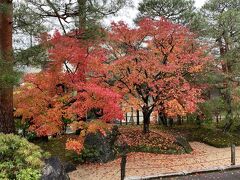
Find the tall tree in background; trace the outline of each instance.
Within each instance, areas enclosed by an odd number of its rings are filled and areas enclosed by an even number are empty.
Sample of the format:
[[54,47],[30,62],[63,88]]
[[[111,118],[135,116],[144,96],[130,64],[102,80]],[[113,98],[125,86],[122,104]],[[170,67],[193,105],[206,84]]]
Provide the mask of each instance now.
[[139,4],[139,6],[138,10],[141,12],[138,14],[138,18],[147,17],[149,18],[164,17],[176,23],[180,23],[184,24],[189,23],[190,19],[194,16],[195,7],[194,6],[194,1],[192,0],[142,0],[144,1]]
[[47,18],[56,19],[66,34],[67,30],[76,28],[85,29],[91,29],[97,26],[99,22],[98,21],[103,18],[109,15],[112,15],[118,12],[122,8],[127,5],[129,5],[130,0],[66,0],[46,0],[42,1],[34,0],[28,0],[27,3],[35,9],[37,14],[38,14],[43,18]]
[[13,90],[11,82],[11,75],[13,70],[12,61],[13,63],[12,41],[12,9],[13,11],[12,5],[12,1],[10,0],[0,0],[0,84],[1,82],[0,89],[0,132],[7,133],[14,133],[15,129],[13,117]]
[[99,36],[104,35],[100,24],[100,20],[109,15],[113,15],[125,6],[131,5],[131,0],[79,0],[46,0],[42,1],[34,0],[22,0],[20,1],[14,1],[14,33],[15,37],[21,37],[16,40],[20,41],[24,40],[24,42],[16,42],[16,44],[22,44],[18,50],[19,46],[16,46],[15,53],[16,64],[19,66],[23,65],[32,66],[43,66],[47,63],[48,59],[46,52],[46,48],[41,45],[36,46],[36,39],[43,33],[50,30],[48,28],[57,29],[61,29],[65,35],[69,32],[74,29],[81,29],[82,33],[77,32],[78,38],[87,39],[91,38],[95,39]]
[[46,52],[46,47],[41,45],[37,45],[39,42],[39,40],[49,29],[46,27],[47,25],[42,17],[36,13],[34,8],[30,4],[23,1],[13,1],[13,33],[14,53],[15,57],[14,58],[14,65],[20,69],[25,66],[33,66],[35,67],[44,66],[48,60]]
[[234,116],[234,100],[238,100],[235,97],[239,96],[239,79],[240,75],[239,73],[240,67],[240,63],[239,59],[240,55],[240,7],[240,0],[208,0],[205,4],[201,10],[207,24],[205,28],[205,37],[209,39],[214,39],[215,42],[213,48],[215,55],[216,59],[215,63],[215,76],[217,73],[219,77],[216,86],[221,89],[222,94],[226,104],[226,113],[227,111],[226,119],[227,121],[224,128],[224,131],[228,131],[233,124]]
[[18,38],[22,40],[23,41],[19,43],[26,44],[27,44],[27,48],[29,46],[31,47],[35,45],[34,42],[34,38],[39,37],[40,33],[47,32],[45,31],[50,30],[45,27],[44,20],[40,15],[37,14],[31,5],[23,1],[14,1],[13,6],[13,30],[15,35],[21,35],[21,38]]
[[192,31],[199,33],[200,33],[204,22],[203,18],[194,5],[194,0],[142,0],[144,1],[139,4],[139,13],[137,17],[137,21],[145,17],[155,19],[161,17],[163,17],[175,23],[181,24],[188,27]]

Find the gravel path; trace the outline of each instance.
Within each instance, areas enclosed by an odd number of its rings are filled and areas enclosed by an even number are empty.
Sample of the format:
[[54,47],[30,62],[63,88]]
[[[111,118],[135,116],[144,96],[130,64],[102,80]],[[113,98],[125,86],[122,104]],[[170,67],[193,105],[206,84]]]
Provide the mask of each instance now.
[[[156,175],[162,173],[199,170],[207,168],[217,167],[226,165],[230,165],[230,148],[217,148],[201,143],[197,142],[193,142],[189,144],[191,144],[193,151],[191,154],[173,155],[156,154],[146,153],[132,153],[128,154],[127,160],[126,171],[126,176],[143,176]],[[120,179],[120,159],[104,164],[87,164],[78,166],[76,171],[69,173],[71,180],[116,180]],[[240,164],[240,147],[236,147],[236,164]]]

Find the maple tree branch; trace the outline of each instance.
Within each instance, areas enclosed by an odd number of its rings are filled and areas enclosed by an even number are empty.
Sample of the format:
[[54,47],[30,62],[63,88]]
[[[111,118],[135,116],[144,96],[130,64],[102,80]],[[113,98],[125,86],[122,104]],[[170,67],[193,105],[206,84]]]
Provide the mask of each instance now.
[[64,61],[64,64],[67,70],[67,72],[73,74],[72,70],[69,68],[66,61]]
[[132,89],[127,85],[127,83],[122,80],[124,78],[117,80],[122,83],[122,84],[126,86],[129,91],[129,93],[132,93]]
[[67,106],[69,106],[78,100],[76,99],[78,98],[71,98],[73,99],[69,99],[71,100],[66,103],[64,103],[64,105],[60,108],[63,108]]

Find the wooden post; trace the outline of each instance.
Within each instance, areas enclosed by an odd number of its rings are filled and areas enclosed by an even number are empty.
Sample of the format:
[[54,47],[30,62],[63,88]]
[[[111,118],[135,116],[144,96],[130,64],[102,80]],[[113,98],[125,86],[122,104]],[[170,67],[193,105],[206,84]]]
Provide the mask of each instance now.
[[126,173],[126,167],[127,153],[127,146],[129,146],[125,143],[120,147],[122,148],[121,159],[121,165],[120,163],[121,169],[121,180],[124,180]]
[[122,155],[121,164],[121,180],[124,180],[126,172],[126,155]]
[[126,126],[128,122],[127,121],[127,116],[128,118],[127,114],[128,113],[125,114],[126,120]]
[[137,125],[141,124],[140,123],[139,114],[139,110],[137,110]]
[[233,143],[231,146],[231,165],[235,165],[235,146]]

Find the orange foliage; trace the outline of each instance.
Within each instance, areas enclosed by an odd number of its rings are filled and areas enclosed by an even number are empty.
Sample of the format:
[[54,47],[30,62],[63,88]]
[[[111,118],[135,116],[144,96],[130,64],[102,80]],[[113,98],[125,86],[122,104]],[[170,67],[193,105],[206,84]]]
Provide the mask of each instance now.
[[81,131],[79,138],[74,140],[73,139],[69,139],[66,144],[66,149],[68,150],[72,150],[79,154],[81,153],[81,152],[84,148],[84,141],[87,134],[94,133],[100,133],[104,136],[108,135],[106,133],[109,129],[110,131],[111,126],[101,121],[97,120],[98,121],[92,121],[88,123],[84,122],[75,122],[71,124],[71,128],[74,130],[76,130],[80,129]]
[[84,147],[83,144],[83,138],[78,138],[80,139],[76,140],[69,139],[66,144],[66,149],[69,150],[75,151],[77,154],[80,154]]
[[154,110],[163,111],[170,116],[182,115],[195,111],[197,107],[196,105],[201,99],[201,88],[195,85],[191,82],[196,74],[202,71],[209,59],[205,54],[205,48],[196,41],[194,36],[186,27],[176,24],[174,24],[162,18],[158,20],[145,19],[139,22],[137,28],[132,29],[122,22],[112,24],[111,32],[109,32],[108,51],[111,60],[108,60],[108,67],[109,71],[107,78],[114,80],[114,84],[113,89],[124,96],[126,101],[131,105],[134,101],[136,106],[142,109],[143,113],[153,112]]
[[100,119],[104,121],[110,121],[117,118],[119,119],[123,117],[123,114],[119,105],[121,96],[102,84],[99,77],[104,75],[105,70],[104,65],[102,62],[106,60],[105,50],[101,46],[101,42],[87,42],[73,37],[61,36],[57,31],[53,38],[47,43],[51,47],[49,50],[49,57],[51,61],[48,65],[48,68],[37,74],[28,74],[24,79],[24,84],[18,89],[14,97],[14,102],[16,109],[15,116],[21,116],[23,121],[29,121],[30,125],[30,130],[35,132],[39,136],[58,134],[63,130],[63,126],[62,119],[65,118],[75,121],[79,121],[85,118],[88,111],[93,108],[97,108],[101,109],[101,115]]
[[[184,115],[195,111],[197,106],[196,105],[201,99],[201,88],[194,85],[191,81],[195,74],[201,72],[209,58],[205,56],[204,48],[197,43],[193,34],[186,28],[180,25],[174,24],[162,18],[158,20],[145,19],[139,22],[137,28],[130,29],[122,22],[112,24],[112,28],[109,33],[107,41],[86,41],[72,37],[66,36],[62,36],[57,32],[52,39],[48,42],[50,62],[47,69],[37,74],[31,74],[26,76],[24,85],[19,88],[15,94],[15,105],[16,109],[15,116],[21,116],[24,121],[30,121],[30,130],[36,132],[38,136],[49,135],[61,133],[63,124],[61,119],[65,118],[75,121],[79,121],[86,117],[87,112],[94,108],[100,109],[101,120],[106,121],[123,118],[123,113],[119,104],[122,103],[122,107],[126,112],[129,106],[135,108],[141,108],[144,114],[155,111],[163,111],[170,116]],[[83,126],[79,124],[76,126]]]
[[175,99],[173,100],[168,101],[165,103],[165,107],[167,116],[171,117],[175,117],[176,115],[185,116],[186,114],[186,112],[183,106]]

